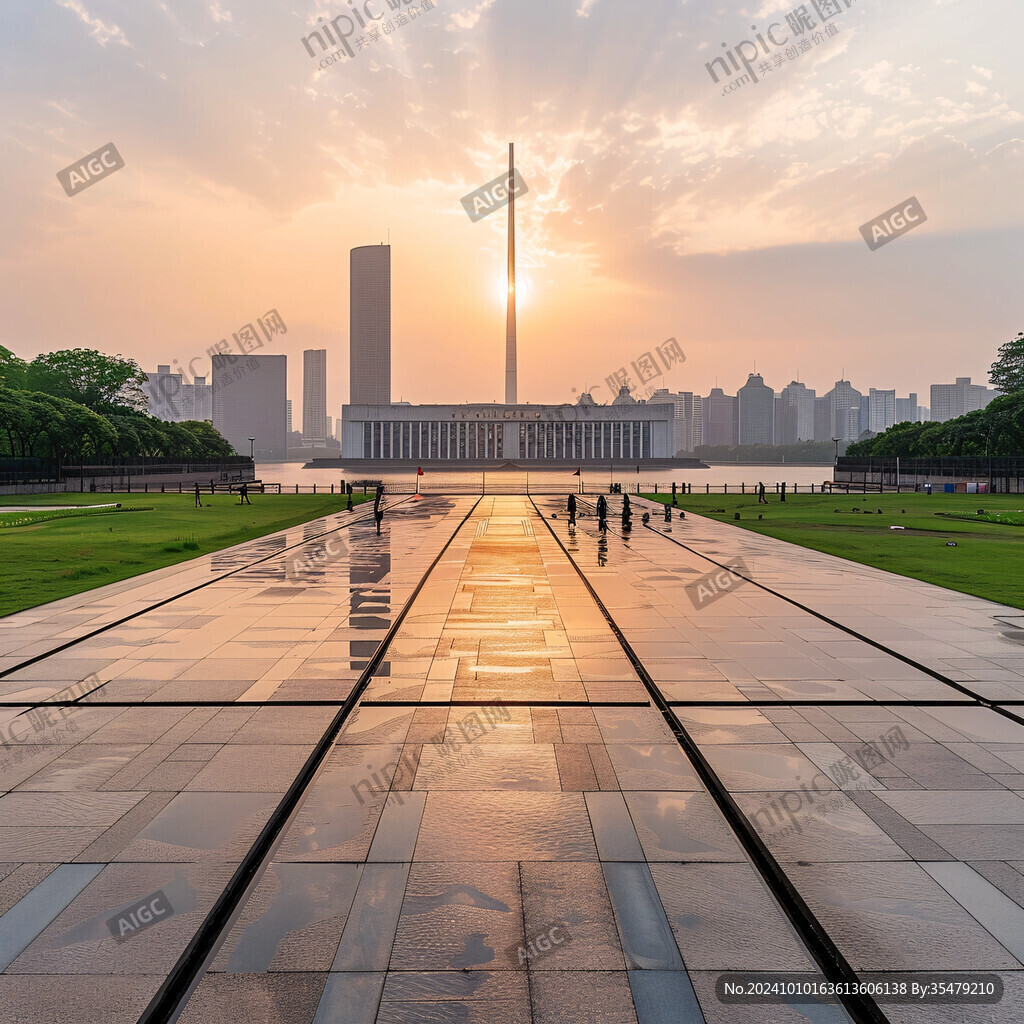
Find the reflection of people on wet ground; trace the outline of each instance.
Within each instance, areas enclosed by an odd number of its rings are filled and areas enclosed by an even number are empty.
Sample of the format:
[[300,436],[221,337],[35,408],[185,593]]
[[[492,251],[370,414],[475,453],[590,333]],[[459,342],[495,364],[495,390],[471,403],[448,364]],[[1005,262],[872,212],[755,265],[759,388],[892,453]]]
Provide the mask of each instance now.
[[664,518],[665,522],[671,522],[671,508],[666,504],[664,508]]
[[195,499],[195,507],[202,507],[200,486],[197,480],[194,487]]
[[240,505],[245,504],[252,504],[249,498],[247,484],[243,483],[240,489]]
[[763,482],[759,482],[758,487],[758,503],[763,503],[768,504],[767,500],[765,496],[765,487]]
[[596,507],[596,512],[598,519],[598,528],[603,534],[607,529],[607,501],[603,494],[598,496]]
[[623,504],[621,518],[622,528],[625,532],[631,530],[631,520],[632,514],[630,506],[630,502],[628,494],[623,496]]
[[381,525],[384,513],[383,500],[384,488],[382,484],[378,484],[376,488],[374,503],[374,517],[376,525],[376,530],[378,537],[381,533]]
[[567,508],[569,519],[567,524],[571,527],[576,527],[577,502],[574,494],[568,495]]
[[644,510],[642,517],[642,522],[644,526],[648,525],[650,518],[650,513]]
[[598,541],[598,566],[605,566],[607,562],[608,546],[606,534],[602,533]]

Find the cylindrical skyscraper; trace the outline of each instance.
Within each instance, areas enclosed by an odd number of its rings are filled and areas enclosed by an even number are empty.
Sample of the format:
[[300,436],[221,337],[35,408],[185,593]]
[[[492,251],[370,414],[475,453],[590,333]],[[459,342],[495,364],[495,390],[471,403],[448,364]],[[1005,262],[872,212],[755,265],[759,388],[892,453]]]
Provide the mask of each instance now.
[[390,310],[391,278],[390,245],[381,245],[356,247],[350,251],[350,405],[387,405],[391,403],[390,386],[390,351],[391,333]]
[[514,173],[514,145],[509,143],[509,165],[508,188],[509,197],[508,248],[508,264],[507,277],[508,281],[506,343],[505,404],[512,405],[517,404],[517,354],[516,321],[515,258]]

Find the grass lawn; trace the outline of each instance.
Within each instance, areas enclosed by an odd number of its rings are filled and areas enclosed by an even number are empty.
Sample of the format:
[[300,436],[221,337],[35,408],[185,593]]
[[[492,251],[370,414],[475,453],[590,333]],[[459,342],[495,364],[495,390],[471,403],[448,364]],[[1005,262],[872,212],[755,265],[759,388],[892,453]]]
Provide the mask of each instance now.
[[[1024,526],[1014,524],[1024,523],[1024,495],[917,494],[816,495],[789,494],[784,505],[775,494],[768,494],[769,505],[758,505],[756,495],[679,495],[680,507],[732,525],[907,576],[1024,609]],[[645,495],[655,501],[671,501],[671,495]],[[890,531],[892,525],[905,526],[905,531]],[[947,547],[948,540],[958,546]]]
[[[346,499],[339,495],[251,495],[252,506],[239,506],[237,496],[224,493],[202,495],[203,508],[195,509],[193,492],[182,494],[126,494],[72,493],[0,496],[0,503],[19,506],[48,505],[83,505],[121,502],[122,510],[67,516],[54,513],[0,513],[6,525],[0,526],[0,616],[167,566],[342,510]],[[353,494],[353,503],[361,503],[374,497]]]

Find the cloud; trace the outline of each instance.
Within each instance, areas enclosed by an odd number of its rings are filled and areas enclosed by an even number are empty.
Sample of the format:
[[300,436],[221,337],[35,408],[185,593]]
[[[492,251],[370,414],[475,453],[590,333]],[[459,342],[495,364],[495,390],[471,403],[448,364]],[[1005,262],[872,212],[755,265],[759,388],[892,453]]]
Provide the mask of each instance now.
[[132,45],[118,26],[105,24],[101,19],[92,17],[79,0],[56,0],[58,5],[77,14],[81,21],[88,26],[90,30],[89,35],[103,46],[112,41],[120,45],[128,47]]

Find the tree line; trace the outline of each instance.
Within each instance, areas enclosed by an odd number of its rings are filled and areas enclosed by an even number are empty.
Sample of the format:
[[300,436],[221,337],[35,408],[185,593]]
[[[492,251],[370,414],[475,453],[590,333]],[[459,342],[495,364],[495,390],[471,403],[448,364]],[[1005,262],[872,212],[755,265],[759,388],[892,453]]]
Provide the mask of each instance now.
[[994,400],[985,408],[942,422],[900,423],[875,436],[850,445],[846,454],[859,457],[905,457],[928,458],[946,456],[968,456],[995,457],[1024,455],[1024,331],[1018,337],[1001,346],[990,373],[991,383],[1004,394]]
[[82,348],[42,354],[28,363],[0,345],[0,457],[53,459],[59,463],[101,461],[108,458],[163,457],[202,459],[234,456],[233,448],[208,421],[165,422],[149,415],[142,385],[148,378],[135,361]]

